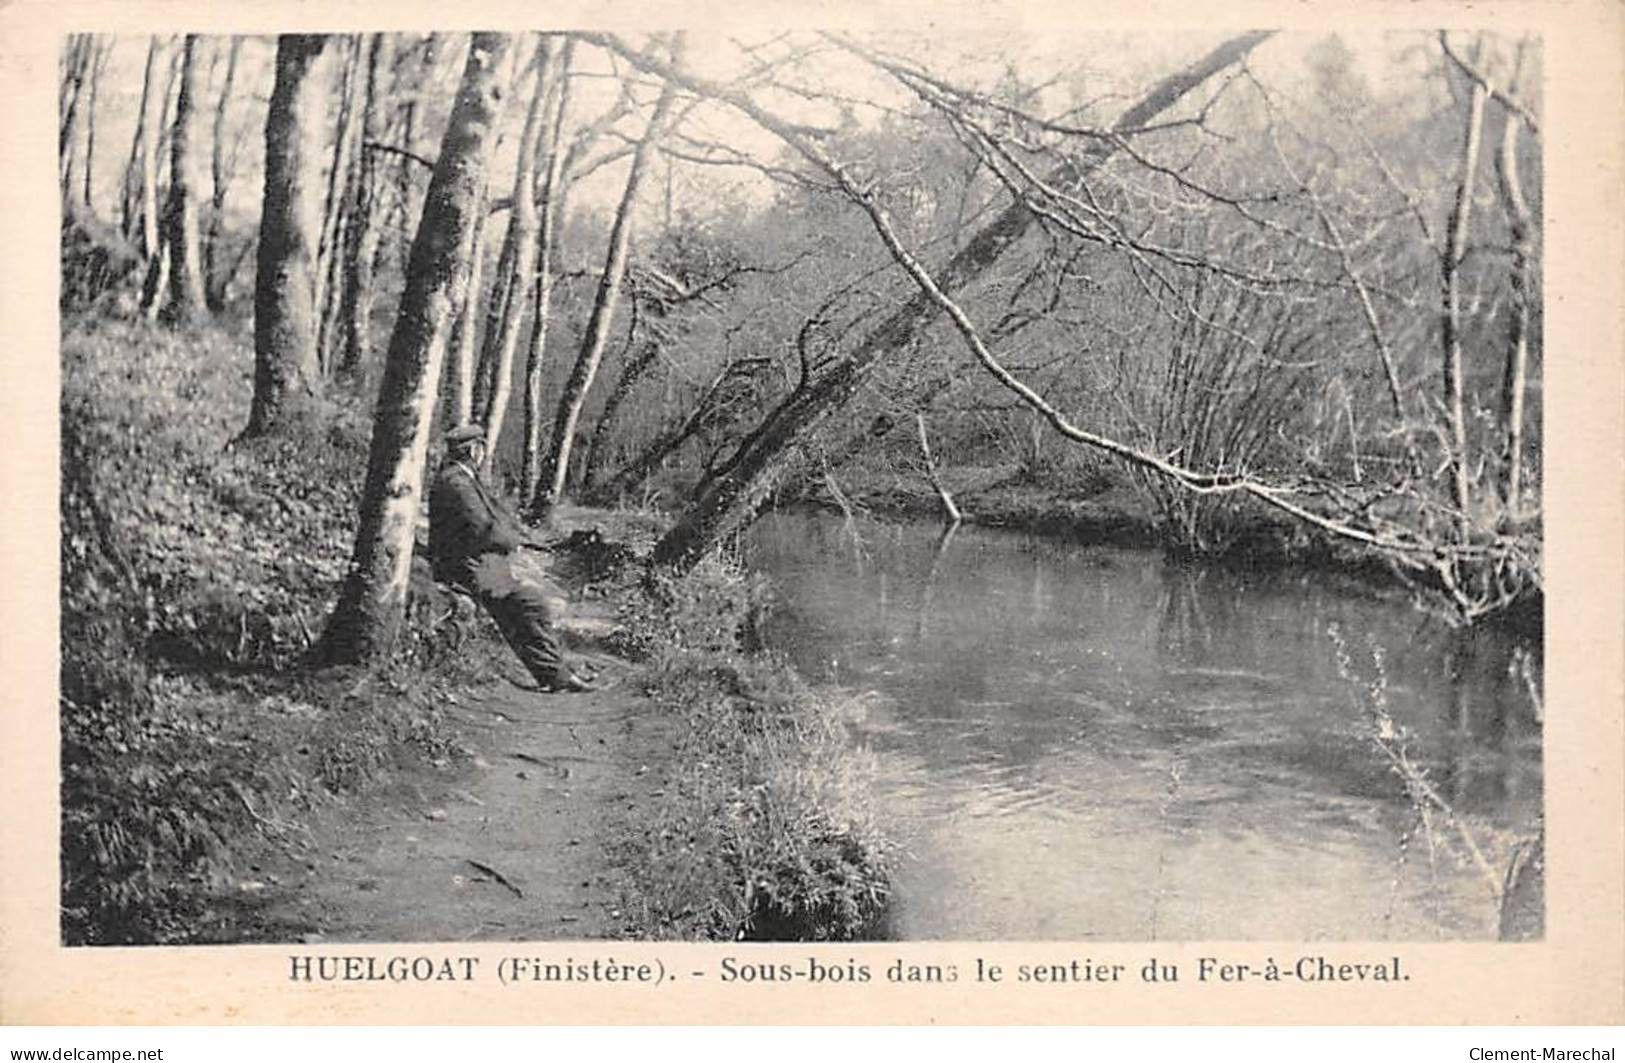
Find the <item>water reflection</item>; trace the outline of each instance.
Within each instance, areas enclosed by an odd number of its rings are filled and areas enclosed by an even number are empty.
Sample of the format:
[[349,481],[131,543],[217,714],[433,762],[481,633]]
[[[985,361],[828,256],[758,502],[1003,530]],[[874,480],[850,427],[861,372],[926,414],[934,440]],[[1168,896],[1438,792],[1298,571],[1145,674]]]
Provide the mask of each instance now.
[[[862,731],[883,765],[885,814],[912,854],[902,868],[894,930],[906,938],[1454,938],[1492,935],[1494,915],[1482,877],[1445,848],[1424,845],[1401,787],[1370,743],[1370,700],[1381,697],[1436,787],[1494,844],[1533,821],[1541,802],[1540,730],[1513,670],[1514,644],[1498,632],[1458,633],[1403,605],[1335,588],[1323,577],[1244,574],[1166,562],[1155,554],[1061,544],[971,528],[945,535],[938,528],[779,515],[763,523],[752,540],[752,563],[774,574],[783,594],[767,636],[812,677],[883,693]],[[1355,675],[1341,675],[1328,630],[1342,633]]]

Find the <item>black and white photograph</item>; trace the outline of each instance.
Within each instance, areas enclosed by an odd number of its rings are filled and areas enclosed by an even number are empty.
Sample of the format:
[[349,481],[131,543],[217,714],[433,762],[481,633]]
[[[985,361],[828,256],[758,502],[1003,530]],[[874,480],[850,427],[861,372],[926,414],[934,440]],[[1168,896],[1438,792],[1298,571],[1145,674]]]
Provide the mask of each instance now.
[[748,10],[649,0],[584,7],[262,4],[235,10],[27,0],[0,12],[0,231],[7,379],[0,391],[1,557],[15,584],[0,599],[0,835],[10,882],[0,893],[0,1022],[181,1024],[1452,1024],[1595,1023],[1625,1020],[1625,494],[1625,287],[1625,16],[1605,2],[1171,7],[840,0]]
[[1543,38],[1511,29],[1046,32],[1031,23],[990,32],[779,30],[65,34],[58,55],[60,243],[60,942],[72,946],[425,941],[1532,941],[1544,935]]

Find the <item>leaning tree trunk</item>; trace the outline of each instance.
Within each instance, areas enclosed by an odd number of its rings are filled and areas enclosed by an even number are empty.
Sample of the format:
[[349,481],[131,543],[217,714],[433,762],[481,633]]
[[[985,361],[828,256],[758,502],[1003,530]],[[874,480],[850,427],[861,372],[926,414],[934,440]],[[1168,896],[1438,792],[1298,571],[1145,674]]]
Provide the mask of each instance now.
[[188,322],[204,312],[205,304],[200,249],[195,157],[198,129],[196,102],[200,85],[197,73],[198,35],[188,35],[184,42],[180,84],[170,147],[170,186],[164,221],[170,259],[167,296],[159,317],[170,325]]
[[441,148],[410,258],[407,279],[386,361],[377,408],[353,560],[339,601],[323,637],[320,655],[332,664],[377,660],[393,649],[403,619],[431,425],[452,311],[468,273],[467,249],[484,200],[489,152],[495,140],[501,97],[499,70],[512,42],[506,34],[478,33],[473,37],[462,81]]
[[482,354],[482,367],[489,366],[489,384],[481,416],[487,442],[486,469],[492,468],[511,396],[514,357],[527,303],[530,299],[534,277],[533,265],[540,225],[536,196],[538,147],[542,139],[552,69],[557,47],[554,37],[543,41],[537,60],[536,84],[518,148],[511,220],[504,241],[500,299],[493,299]]
[[[920,291],[868,332],[851,355],[809,387],[798,388],[740,443],[731,456],[708,473],[677,522],[657,544],[653,559],[657,565],[687,570],[719,542],[754,519],[782,479],[795,474],[801,457],[800,442],[853,399],[886,354],[907,348],[943,311],[936,301]],[[1145,125],[1216,73],[1243,58],[1270,33],[1254,32],[1232,38],[1189,66],[1158,83],[1119,117],[1114,128],[1123,132]],[[1032,227],[1034,216],[1019,199],[970,239],[936,276],[942,292],[958,290],[987,270]],[[822,167],[829,163],[799,132],[760,110],[748,97],[725,85],[686,76],[631,49],[612,36],[587,33],[579,36],[614,51],[636,67],[677,81],[685,89],[727,102]],[[1072,182],[1080,180],[1115,155],[1116,143],[1101,140],[1079,161],[1067,165],[1056,179]]]
[[275,81],[266,124],[265,183],[258,247],[255,298],[255,340],[256,368],[250,420],[244,435],[255,436],[274,431],[284,423],[291,398],[308,391],[319,374],[316,358],[312,268],[317,220],[318,131],[321,85],[310,73],[328,41],[323,35],[284,35],[278,40]]
[[963,519],[962,513],[942,478],[929,444],[924,410],[917,410],[915,416],[918,444],[924,471],[931,485],[936,492],[943,508],[945,522],[951,526],[959,524]]
[[603,354],[618,301],[628,255],[636,198],[650,153],[676,96],[677,83],[667,80],[642,138],[634,151],[626,184],[610,233],[608,253],[577,360],[562,392],[552,438],[552,445],[540,477],[541,486],[531,510],[538,519],[546,519],[563,495],[576,427]]

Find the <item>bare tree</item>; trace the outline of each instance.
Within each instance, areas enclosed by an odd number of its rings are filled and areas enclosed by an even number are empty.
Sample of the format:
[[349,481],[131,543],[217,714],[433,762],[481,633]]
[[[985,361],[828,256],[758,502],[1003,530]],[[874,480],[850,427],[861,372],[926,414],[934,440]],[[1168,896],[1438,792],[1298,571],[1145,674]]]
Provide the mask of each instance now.
[[338,604],[323,636],[320,654],[328,662],[376,660],[392,649],[403,617],[431,427],[452,310],[468,272],[467,248],[482,207],[502,96],[500,70],[512,44],[506,34],[478,33],[473,36],[461,84],[442,145],[413,247],[406,285],[384,369],[352,562]]
[[312,275],[316,239],[318,153],[316,119],[322,88],[311,72],[327,44],[327,37],[316,35],[284,35],[278,39],[275,81],[266,123],[265,181],[258,247],[255,298],[255,384],[247,436],[275,431],[284,422],[290,398],[310,389],[319,375],[315,343],[315,312]]
[[[531,510],[535,516],[545,518],[562,498],[578,419],[605,349],[626,268],[636,199],[651,149],[660,136],[678,89],[675,81],[666,80],[643,135],[634,151],[625,187],[611,227],[607,255],[577,360],[563,389],[548,456],[542,467],[539,488]],[[673,44],[674,64],[680,63],[681,38]]]
[[482,353],[482,375],[488,379],[480,415],[487,441],[486,466],[493,462],[511,396],[514,357],[525,312],[530,302],[535,278],[534,262],[541,226],[536,195],[538,154],[543,139],[548,99],[554,92],[554,66],[559,50],[557,38],[550,36],[539,46],[536,57],[536,82],[518,147],[511,217],[498,263],[499,280],[491,302]]
[[[1507,359],[1502,388],[1500,412],[1506,435],[1503,462],[1502,494],[1505,505],[1515,516],[1520,508],[1523,490],[1523,462],[1526,383],[1532,310],[1535,299],[1535,222],[1520,176],[1518,157],[1520,137],[1528,125],[1523,109],[1508,104],[1497,162],[1498,188],[1509,219],[1512,257],[1510,276],[1513,304],[1510,320]],[[1519,44],[1508,95],[1516,100],[1526,57],[1527,41]]]
[[1440,260],[1444,307],[1441,322],[1443,396],[1448,436],[1448,458],[1459,537],[1467,539],[1471,511],[1464,398],[1461,302],[1461,268],[1467,251],[1488,86],[1476,80],[1471,82],[1462,138],[1455,201],[1447,221],[1446,246]]
[[[692,501],[655,549],[656,564],[686,569],[735,530],[751,522],[770,497],[775,484],[791,475],[802,456],[800,443],[854,397],[875,368],[888,354],[908,347],[927,325],[944,313],[943,302],[923,289],[866,333],[853,352],[810,385],[796,390],[773,410],[696,488]],[[1124,142],[1123,134],[1145,125],[1216,73],[1244,58],[1269,33],[1249,33],[1230,39],[1179,72],[1159,82],[1121,115],[1114,126],[1119,136],[1097,141],[1081,161],[1068,161],[1058,179],[1074,182],[1112,157]],[[639,68],[677,80],[687,90],[725,102],[768,129],[820,170],[834,177],[846,195],[862,206],[869,198],[829,154],[791,124],[767,112],[735,88],[685,75],[636,51],[609,35],[586,34],[582,37],[610,49]],[[1030,229],[1037,216],[1020,198],[974,235],[937,273],[933,283],[944,293],[956,290],[984,272]]]
[[557,89],[553,97],[546,139],[546,163],[539,175],[537,233],[532,326],[528,341],[523,402],[524,432],[521,481],[523,502],[529,507],[539,486],[543,424],[542,403],[542,378],[543,360],[552,312],[553,264],[564,157],[561,141],[570,95],[570,74],[574,45],[574,40],[566,40],[557,60],[558,72]]

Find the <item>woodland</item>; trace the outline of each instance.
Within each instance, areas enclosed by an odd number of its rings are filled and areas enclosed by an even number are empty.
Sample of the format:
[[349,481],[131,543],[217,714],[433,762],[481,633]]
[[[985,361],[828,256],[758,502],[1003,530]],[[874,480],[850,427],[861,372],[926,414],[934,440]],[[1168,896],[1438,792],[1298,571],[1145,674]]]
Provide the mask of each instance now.
[[[1540,41],[1488,33],[1126,35],[1053,43],[1012,34],[981,41],[794,31],[747,41],[694,32],[635,37],[593,32],[67,37],[60,56],[64,838],[64,936],[75,942],[195,939],[220,911],[207,886],[244,834],[274,835],[278,812],[362,777],[401,741],[444,752],[427,691],[453,680],[418,551],[436,442],[444,428],[474,421],[492,441],[486,473],[530,522],[563,535],[581,510],[637,516],[640,650],[691,637],[713,610],[728,652],[750,650],[753,581],[721,566],[761,513],[795,504],[936,516],[1159,547],[1184,559],[1358,573],[1455,625],[1537,624],[1541,606],[1542,153]],[[231,705],[277,697],[312,709],[326,759],[318,782],[262,778],[265,733],[231,720]],[[881,865],[846,831],[824,832],[847,866]],[[668,925],[670,934],[729,932],[721,918]],[[359,689],[366,677],[370,709],[329,712]],[[828,912],[834,886],[796,902]],[[751,877],[722,860],[717,881]]]

